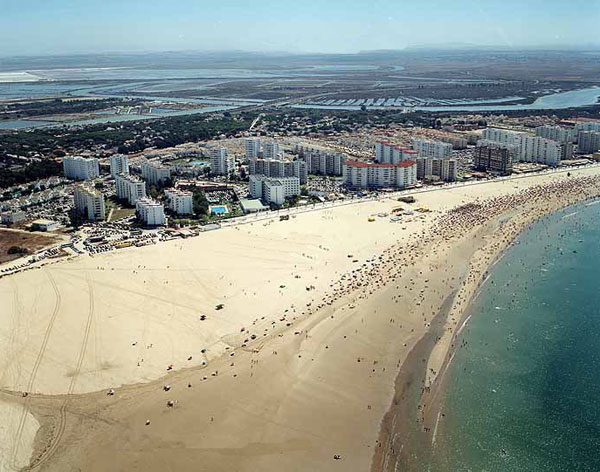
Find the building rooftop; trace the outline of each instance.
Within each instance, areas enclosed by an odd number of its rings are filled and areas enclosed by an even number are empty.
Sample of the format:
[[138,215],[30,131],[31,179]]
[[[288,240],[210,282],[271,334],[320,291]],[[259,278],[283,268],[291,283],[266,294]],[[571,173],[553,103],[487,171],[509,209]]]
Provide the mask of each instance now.
[[406,160],[396,164],[386,163],[373,163],[358,161],[346,161],[346,165],[352,167],[362,168],[369,167],[383,168],[404,167],[410,167],[416,164],[411,160]]

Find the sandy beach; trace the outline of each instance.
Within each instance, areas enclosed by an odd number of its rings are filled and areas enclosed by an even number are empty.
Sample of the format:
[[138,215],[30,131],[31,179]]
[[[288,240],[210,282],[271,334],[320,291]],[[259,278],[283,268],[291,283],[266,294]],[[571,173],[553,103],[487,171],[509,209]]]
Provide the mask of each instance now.
[[[549,211],[600,194],[600,167],[588,168],[491,182],[479,185],[456,186],[415,194],[417,201],[411,205],[389,198],[299,214],[283,222],[275,218],[221,229],[197,237],[60,262],[0,279],[0,297],[4,302],[0,317],[0,406],[19,420],[0,430],[4,470],[17,470],[31,454],[31,465],[42,470],[267,470],[393,470],[397,462],[410,462],[402,455],[408,414],[419,420],[424,442],[431,445],[437,419],[435,405],[436,387],[452,356],[456,334],[464,322],[464,311],[491,264],[525,226]],[[390,212],[398,207],[415,212],[393,223]],[[416,390],[416,410],[404,396]]]

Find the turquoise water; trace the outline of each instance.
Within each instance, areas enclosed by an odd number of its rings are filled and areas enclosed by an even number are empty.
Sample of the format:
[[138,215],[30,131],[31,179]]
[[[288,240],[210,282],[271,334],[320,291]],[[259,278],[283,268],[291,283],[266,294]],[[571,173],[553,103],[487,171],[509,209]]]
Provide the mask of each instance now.
[[429,471],[600,471],[600,204],[581,204],[545,218],[521,235],[518,242],[495,267],[472,308],[468,327],[463,330],[455,359],[450,368],[434,455]]
[[228,211],[226,206],[211,206],[210,208],[210,212],[213,214],[217,214],[219,215],[227,213]]

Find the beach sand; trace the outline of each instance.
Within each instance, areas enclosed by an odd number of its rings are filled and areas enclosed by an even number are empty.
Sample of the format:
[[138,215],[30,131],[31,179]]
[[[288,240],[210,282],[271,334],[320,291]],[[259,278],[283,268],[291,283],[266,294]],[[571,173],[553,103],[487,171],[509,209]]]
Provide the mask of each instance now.
[[[0,402],[25,405],[41,424],[36,437],[32,463],[47,470],[248,470],[368,470],[387,469],[399,457],[385,433],[403,426],[395,413],[399,385],[408,380],[419,385],[428,371],[427,387],[446,366],[454,334],[466,305],[487,267],[527,221],[569,201],[600,193],[597,167],[572,171],[570,179],[562,172],[419,193],[413,206],[389,198],[299,214],[287,221],[270,220],[230,227],[191,238],[57,263],[0,279],[0,299],[10,301],[0,314]],[[396,378],[414,346],[428,336],[434,349],[422,349],[424,357],[413,359],[410,379]],[[398,207],[427,207],[432,212],[403,217],[403,222],[391,222],[388,217],[368,217]],[[570,182],[538,196],[518,193],[557,182]],[[487,216],[468,208],[464,215],[450,210],[466,204],[482,204]],[[19,434],[19,452],[27,449],[34,432]],[[575,177],[590,177],[573,186]],[[488,202],[491,197],[503,197],[506,201]]]

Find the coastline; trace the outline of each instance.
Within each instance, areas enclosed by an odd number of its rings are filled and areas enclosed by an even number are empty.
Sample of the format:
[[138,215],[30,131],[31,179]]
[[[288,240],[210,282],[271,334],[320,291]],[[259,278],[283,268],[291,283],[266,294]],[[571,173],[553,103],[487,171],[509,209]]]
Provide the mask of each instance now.
[[[420,369],[418,375],[420,386],[413,382],[411,392],[407,393],[405,371],[414,371],[415,365],[408,365],[416,362],[412,350],[401,368],[397,377],[393,404],[383,418],[378,442],[387,446],[376,450],[370,471],[375,472],[395,471],[398,466],[407,471],[421,471],[424,464],[434,452],[439,424],[443,419],[443,395],[449,379],[449,368],[457,351],[462,346],[459,344],[461,332],[467,325],[473,315],[472,311],[473,303],[481,293],[490,273],[502,258],[509,252],[520,235],[539,220],[549,215],[590,200],[597,201],[600,196],[600,188],[595,195],[581,194],[577,196],[572,195],[564,202],[554,202],[555,206],[525,218],[511,227],[502,239],[503,244],[499,244],[487,253],[487,265],[480,266],[463,281],[463,286],[467,287],[467,298],[462,301],[458,310],[459,316],[451,333],[451,343],[430,344],[426,350],[419,346],[413,348],[427,351],[428,365]],[[397,397],[404,398],[408,395],[417,396],[418,406],[411,412],[405,403],[398,402]],[[440,352],[436,363],[434,351],[441,346],[444,360],[440,363]],[[405,443],[417,448],[409,454],[404,448]],[[407,416],[409,420],[402,427],[399,419]],[[440,367],[432,376],[431,364]],[[505,219],[501,215],[498,220]],[[415,423],[420,426],[414,428]],[[406,425],[412,423],[412,427]]]
[[[488,240],[499,225],[505,229],[515,196],[536,186],[568,181],[565,175],[544,175],[465,188],[453,188],[419,196],[419,203],[432,211],[406,224],[407,230],[383,220],[366,224],[367,217],[375,211],[389,211],[398,201],[367,202],[352,208],[338,208],[316,215],[304,215],[279,225],[275,242],[268,222],[242,230],[234,228],[206,239],[208,248],[249,239],[248,248],[265,243],[297,246],[295,257],[285,250],[278,258],[273,250],[265,252],[271,262],[258,275],[253,266],[237,280],[247,295],[225,281],[219,285],[233,314],[255,304],[247,319],[237,319],[228,313],[227,324],[202,325],[221,332],[206,365],[180,363],[183,349],[176,369],[166,374],[164,357],[155,373],[148,369],[145,380],[125,376],[113,398],[101,390],[107,381],[91,368],[95,377],[87,378],[87,366],[78,380],[82,386],[69,395],[48,395],[43,389],[61,387],[59,371],[51,383],[40,383],[40,394],[29,395],[29,407],[41,424],[34,457],[43,458],[46,470],[64,470],[75,465],[86,470],[105,470],[111,466],[131,470],[160,470],[159,464],[168,457],[179,470],[188,470],[195,460],[215,468],[228,466],[234,470],[277,470],[302,467],[314,470],[364,470],[370,466],[373,452],[387,449],[389,441],[376,441],[382,419],[392,404],[398,369],[413,368],[416,376],[421,366],[441,372],[447,355],[439,347],[449,340],[439,334],[463,321],[467,299],[462,279],[470,290],[476,279],[464,262],[479,250],[484,257],[477,267],[484,271],[491,263],[485,248],[505,242]],[[94,259],[93,263],[117,267],[124,273],[145,254],[156,254],[156,249]],[[59,284],[85,282],[78,261],[49,269]],[[476,215],[487,199],[495,200],[492,207],[504,205],[495,227]],[[221,275],[218,269],[206,280],[187,279],[165,280],[165,271],[153,271],[162,283],[215,284]],[[237,326],[243,324],[266,334],[245,347]],[[572,172],[581,176],[598,192],[598,168]],[[106,271],[85,267],[97,292],[107,284],[99,282]],[[289,325],[279,323],[283,303],[292,303],[298,314],[288,315]],[[254,286],[267,291],[269,280],[274,287],[257,301],[251,297]],[[301,261],[307,261],[293,294],[279,287],[292,288]],[[177,323],[158,326],[162,337],[168,329],[177,335]],[[429,342],[436,353],[426,364],[422,359]],[[243,260],[242,252],[231,255],[231,262],[239,267]],[[179,251],[185,244],[177,243],[160,250]],[[178,401],[174,409],[164,407],[167,398]],[[57,441],[52,429],[58,425],[63,432]],[[215,257],[228,268],[222,251]],[[545,201],[531,201],[537,212]],[[316,290],[304,289],[312,277]],[[162,386],[168,382],[173,393],[164,393]],[[135,312],[127,314],[133,331]],[[204,293],[208,306],[214,302],[209,293]],[[103,297],[95,295],[97,310]],[[448,300],[448,293],[455,293],[452,305]],[[79,304],[86,305],[85,289]],[[350,242],[346,236],[350,230],[355,232]],[[54,455],[43,455],[48,446]],[[120,349],[112,339],[111,350]],[[465,230],[473,225],[475,235]],[[69,316],[62,306],[60,316]],[[92,319],[105,315],[99,310]],[[432,388],[439,383],[431,377]],[[59,421],[59,410],[66,416]]]

